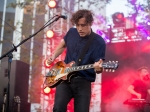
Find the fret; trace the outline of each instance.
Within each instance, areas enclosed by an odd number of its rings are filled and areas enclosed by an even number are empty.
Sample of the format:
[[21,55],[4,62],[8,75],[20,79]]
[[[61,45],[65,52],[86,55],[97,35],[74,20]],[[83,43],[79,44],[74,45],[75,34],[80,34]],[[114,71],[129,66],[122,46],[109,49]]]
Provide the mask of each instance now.
[[70,71],[69,72],[75,71],[74,70],[74,68],[70,68]]
[[65,73],[69,72],[69,68],[66,68],[65,71]]
[[64,71],[64,73],[67,73],[67,67]]
[[91,65],[88,65],[88,68],[91,68]]
[[60,74],[62,70],[62,68],[60,69],[58,69],[57,74]]
[[81,69],[85,68],[83,67],[85,66],[81,66]]

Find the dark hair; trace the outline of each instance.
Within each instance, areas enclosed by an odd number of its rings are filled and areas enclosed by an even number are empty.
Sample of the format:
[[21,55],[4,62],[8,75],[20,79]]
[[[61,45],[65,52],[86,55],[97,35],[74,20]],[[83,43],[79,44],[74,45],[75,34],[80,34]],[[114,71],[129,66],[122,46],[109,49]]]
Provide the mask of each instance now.
[[86,9],[81,9],[83,10],[79,10],[72,15],[71,21],[73,25],[78,23],[79,19],[84,18],[86,18],[86,24],[92,24],[93,20],[93,16],[92,12]]

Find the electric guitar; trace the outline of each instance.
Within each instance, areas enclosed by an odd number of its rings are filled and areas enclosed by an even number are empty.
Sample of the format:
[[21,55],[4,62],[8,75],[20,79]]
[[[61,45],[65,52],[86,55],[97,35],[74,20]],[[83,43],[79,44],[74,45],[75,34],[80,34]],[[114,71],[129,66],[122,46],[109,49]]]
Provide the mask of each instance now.
[[[47,86],[51,88],[55,87],[63,81],[65,80],[69,80],[70,82],[70,78],[74,75],[73,74],[69,74],[69,73],[76,71],[84,70],[93,68],[93,66],[94,64],[85,65],[79,66],[71,66],[75,63],[73,62],[68,63],[70,64],[65,64],[65,62],[61,61],[60,61],[56,63],[50,70],[46,76],[44,84],[45,82],[46,86]],[[106,68],[106,71],[113,72],[117,69],[119,64],[117,63],[119,62],[114,62],[114,61],[112,62],[107,62],[102,64],[102,66],[105,70]]]

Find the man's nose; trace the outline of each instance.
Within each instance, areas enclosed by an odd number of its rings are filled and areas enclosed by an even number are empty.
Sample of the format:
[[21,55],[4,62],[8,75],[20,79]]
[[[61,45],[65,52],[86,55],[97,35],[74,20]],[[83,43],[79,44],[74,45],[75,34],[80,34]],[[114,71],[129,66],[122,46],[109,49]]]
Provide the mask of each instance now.
[[82,32],[82,26],[80,24],[78,28],[80,32],[81,30]]

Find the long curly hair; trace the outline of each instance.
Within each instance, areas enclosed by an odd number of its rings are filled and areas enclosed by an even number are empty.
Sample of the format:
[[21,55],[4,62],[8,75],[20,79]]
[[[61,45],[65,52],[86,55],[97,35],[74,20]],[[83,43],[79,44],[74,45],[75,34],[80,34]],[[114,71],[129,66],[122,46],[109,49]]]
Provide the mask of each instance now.
[[86,9],[81,9],[83,10],[79,10],[72,15],[71,21],[73,25],[77,24],[79,20],[79,19],[84,18],[86,18],[86,24],[92,24],[93,20],[93,13],[90,11]]

